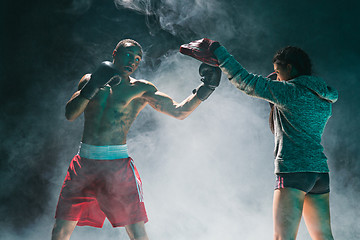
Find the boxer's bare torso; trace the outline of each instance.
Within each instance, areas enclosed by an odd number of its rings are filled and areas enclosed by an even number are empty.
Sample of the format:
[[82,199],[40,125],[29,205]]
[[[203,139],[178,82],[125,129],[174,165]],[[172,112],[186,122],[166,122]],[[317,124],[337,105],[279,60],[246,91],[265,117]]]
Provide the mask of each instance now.
[[113,77],[111,81],[100,90],[93,99],[89,100],[85,98],[80,94],[80,90],[91,79],[91,74],[85,74],[82,78],[79,83],[78,91],[74,93],[66,106],[66,117],[70,120],[74,120],[84,112],[85,118],[84,129],[82,141],[87,144],[101,146],[126,144],[126,136],[133,122],[141,110],[148,104],[158,111],[179,119],[185,119],[202,101],[193,93],[181,103],[177,103],[169,96],[159,91],[154,84],[144,80],[137,80],[129,76],[137,69],[141,58],[140,49],[136,46],[131,45],[126,47],[118,53],[117,60],[113,62],[122,74]]
[[[97,95],[88,105],[84,112],[85,116],[85,122],[82,142],[93,145],[113,145],[126,144],[126,136],[132,124],[140,112],[148,103],[147,98],[142,96],[146,93],[155,92],[156,90],[152,84],[143,80],[139,80],[129,77],[129,80],[122,80],[120,84],[113,86],[108,85],[100,91]],[[87,78],[88,76],[83,77]]]

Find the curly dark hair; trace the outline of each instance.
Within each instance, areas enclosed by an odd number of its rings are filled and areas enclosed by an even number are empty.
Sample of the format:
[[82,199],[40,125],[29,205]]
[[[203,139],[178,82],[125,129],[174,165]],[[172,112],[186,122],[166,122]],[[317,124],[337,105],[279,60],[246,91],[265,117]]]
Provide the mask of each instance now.
[[312,64],[310,59],[308,55],[305,51],[300,48],[292,46],[288,46],[284,48],[277,51],[273,58],[273,63],[275,63],[282,66],[286,66],[287,64],[291,64],[296,69],[298,73],[295,77],[297,77],[303,75],[312,75]]
[[[297,77],[303,75],[312,75],[312,64],[310,59],[306,52],[300,48],[292,46],[288,46],[281,49],[276,52],[273,58],[273,63],[275,63],[279,65],[284,67],[288,64],[291,64],[297,71],[297,75],[293,77]],[[271,109],[269,117],[269,123],[270,129],[274,134],[274,121],[273,123],[274,106],[271,102],[270,105]]]

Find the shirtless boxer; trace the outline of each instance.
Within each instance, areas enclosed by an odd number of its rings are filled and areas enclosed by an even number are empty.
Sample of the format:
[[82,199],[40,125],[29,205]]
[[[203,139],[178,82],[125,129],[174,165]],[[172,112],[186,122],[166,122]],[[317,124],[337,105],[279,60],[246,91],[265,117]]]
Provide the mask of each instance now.
[[79,83],[78,88],[66,105],[66,118],[72,122],[83,113],[85,118],[83,134],[79,151],[71,161],[60,195],[56,211],[56,220],[52,233],[52,240],[69,239],[76,225],[85,226],[102,227],[106,216],[114,227],[125,227],[130,239],[148,239],[144,225],[148,220],[143,201],[141,180],[133,161],[128,155],[126,141],[126,137],[130,127],[142,109],[148,104],[157,111],[182,120],[186,118],[202,101],[206,100],[219,84],[221,76],[221,72],[219,68],[201,64],[199,70],[202,83],[193,93],[180,103],[175,102],[171,97],[159,91],[154,84],[144,80],[137,80],[129,76],[137,69],[142,57],[142,49],[139,43],[130,39],[125,39],[118,43],[113,53],[113,62],[104,62],[91,74],[84,75]]

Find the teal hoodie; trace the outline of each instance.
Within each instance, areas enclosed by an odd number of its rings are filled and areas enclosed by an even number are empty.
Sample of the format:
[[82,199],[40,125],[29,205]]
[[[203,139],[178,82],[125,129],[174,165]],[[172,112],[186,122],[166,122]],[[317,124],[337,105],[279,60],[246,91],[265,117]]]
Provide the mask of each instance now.
[[321,141],[321,138],[326,124],[331,115],[332,109],[332,103],[337,102],[338,94],[336,90],[328,86],[321,78],[313,76],[302,76],[286,81],[280,81],[274,80],[250,73],[239,64],[227,51],[222,45],[214,53],[218,59],[222,70],[227,76],[233,85],[248,95],[266,100],[274,105],[274,109],[272,117],[274,126],[275,150],[274,148],[275,162],[275,173],[304,172],[329,172],[327,161]]

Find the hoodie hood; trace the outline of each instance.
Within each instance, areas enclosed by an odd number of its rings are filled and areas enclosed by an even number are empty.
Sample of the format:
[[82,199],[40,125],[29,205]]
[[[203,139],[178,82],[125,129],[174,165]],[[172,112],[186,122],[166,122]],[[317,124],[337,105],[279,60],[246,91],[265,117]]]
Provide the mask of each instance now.
[[321,78],[314,76],[300,76],[298,77],[288,81],[289,83],[293,83],[297,85],[300,85],[307,88],[316,94],[318,97],[328,101],[332,103],[336,102],[338,98],[338,94],[337,90],[334,89],[329,86],[327,86],[326,82]]

